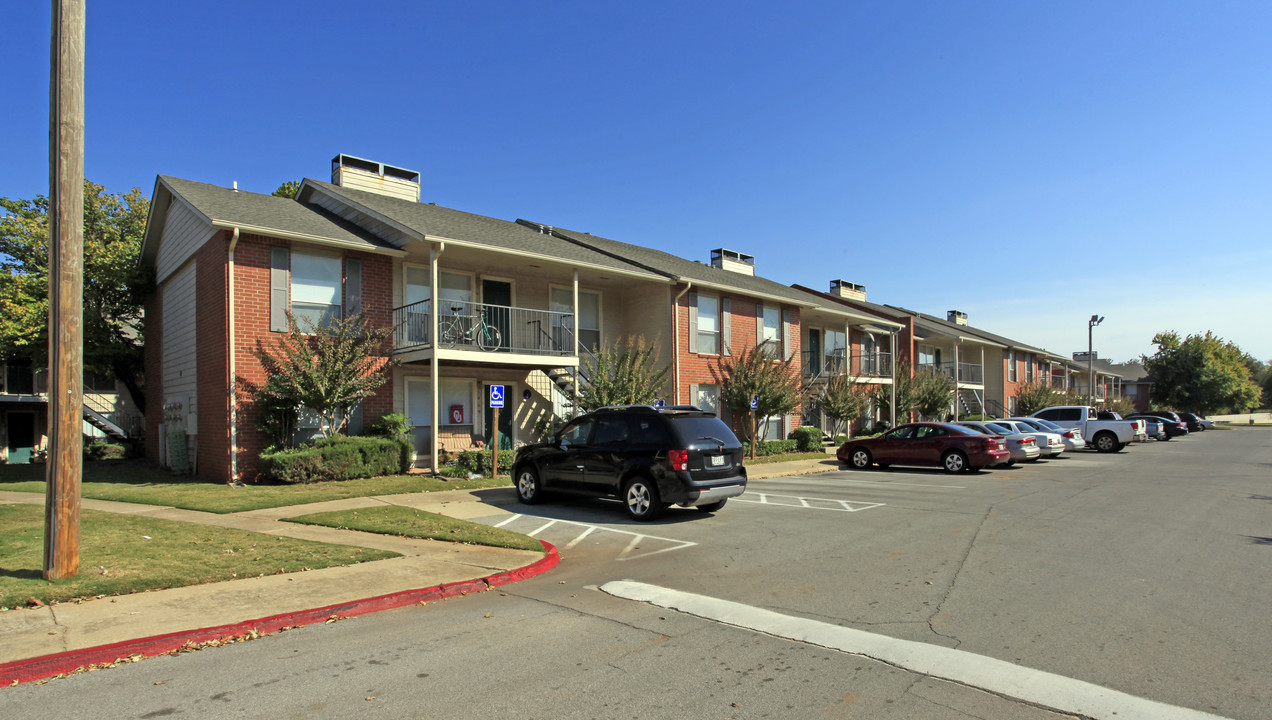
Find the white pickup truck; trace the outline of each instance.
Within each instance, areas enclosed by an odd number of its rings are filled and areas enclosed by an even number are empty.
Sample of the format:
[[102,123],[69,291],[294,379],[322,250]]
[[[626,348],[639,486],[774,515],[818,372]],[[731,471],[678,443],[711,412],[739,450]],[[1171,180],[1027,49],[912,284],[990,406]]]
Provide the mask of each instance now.
[[1121,419],[1117,413],[1107,413],[1118,419],[1108,420],[1097,420],[1097,411],[1094,407],[1076,406],[1058,406],[1042,409],[1032,416],[1047,420],[1063,427],[1075,427],[1080,428],[1088,446],[1100,452],[1118,452],[1131,442],[1145,442],[1148,438],[1146,424],[1143,420],[1135,420]]

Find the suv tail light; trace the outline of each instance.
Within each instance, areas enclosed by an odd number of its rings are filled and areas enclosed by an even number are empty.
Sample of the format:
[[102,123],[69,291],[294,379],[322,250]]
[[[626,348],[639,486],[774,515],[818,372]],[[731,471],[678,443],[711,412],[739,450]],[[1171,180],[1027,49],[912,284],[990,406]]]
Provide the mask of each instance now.
[[672,466],[672,469],[676,471],[687,471],[689,454],[688,450],[668,450],[668,458]]

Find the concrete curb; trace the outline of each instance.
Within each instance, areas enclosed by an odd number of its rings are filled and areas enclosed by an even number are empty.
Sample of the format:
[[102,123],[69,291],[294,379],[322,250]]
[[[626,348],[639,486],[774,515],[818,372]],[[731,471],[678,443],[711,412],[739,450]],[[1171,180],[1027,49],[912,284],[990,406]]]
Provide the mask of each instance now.
[[174,652],[190,644],[262,635],[337,618],[345,618],[482,591],[537,576],[554,568],[560,561],[558,550],[548,542],[540,540],[546,554],[542,559],[523,567],[480,578],[424,588],[408,590],[306,610],[302,610],[229,624],[129,640],[0,664],[0,687],[49,678],[70,673],[97,665],[107,665],[139,656],[150,657]]

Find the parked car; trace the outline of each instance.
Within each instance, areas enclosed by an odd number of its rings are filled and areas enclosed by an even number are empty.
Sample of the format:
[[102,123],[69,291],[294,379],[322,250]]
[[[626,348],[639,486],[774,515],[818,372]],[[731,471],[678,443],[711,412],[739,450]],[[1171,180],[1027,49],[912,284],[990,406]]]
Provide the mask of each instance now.
[[1050,421],[1035,417],[1014,417],[1006,419],[1026,423],[1042,431],[1059,433],[1065,445],[1065,450],[1069,452],[1085,448],[1086,444],[1080,428],[1064,428]]
[[1162,418],[1150,417],[1145,419],[1146,423],[1147,431],[1150,437],[1160,441],[1166,441],[1170,439],[1169,434],[1165,430],[1167,421]]
[[742,445],[730,428],[715,415],[692,406],[657,408],[646,406],[624,406],[599,409],[572,420],[546,442],[529,445],[517,450],[512,469],[519,500],[530,505],[542,501],[545,494],[556,491],[593,496],[618,497],[633,520],[646,521],[656,518],[672,503],[713,513],[724,507],[727,499],[744,493],[747,481]]
[[949,473],[970,471],[1007,461],[1010,457],[1003,437],[984,435],[968,428],[948,423],[910,423],[901,425],[876,437],[850,439],[837,450],[836,456],[839,461],[856,469],[864,469],[875,463],[885,468],[893,464],[906,465],[937,466]]
[[[1147,440],[1146,424],[1141,420],[1126,420],[1122,419],[1098,420],[1096,408],[1085,406],[1054,406],[1035,412],[1032,416],[1048,420],[1062,427],[1080,428],[1088,445],[1100,452],[1116,452],[1122,450],[1128,443]],[[1115,413],[1110,413],[1114,418],[1121,418]]]
[[1207,429],[1205,422],[1201,417],[1193,413],[1178,411],[1174,413],[1186,423],[1187,427],[1190,432],[1201,432]]
[[1060,433],[1040,430],[1027,423],[1009,420],[999,420],[995,422],[1018,433],[1028,434],[1034,437],[1042,457],[1047,458],[1059,456],[1065,451],[1065,445]]
[[1010,465],[1016,462],[1037,460],[1041,455],[1036,439],[1032,436],[1013,431],[993,422],[967,421],[960,421],[955,424],[970,428],[987,435],[999,435],[1005,437],[1006,445],[1011,457],[1002,465]]
[[1188,426],[1173,413],[1167,415],[1164,413],[1152,412],[1150,413],[1135,413],[1126,417],[1134,419],[1144,419],[1147,421],[1151,419],[1157,419],[1164,423],[1166,435],[1170,438],[1188,435]]

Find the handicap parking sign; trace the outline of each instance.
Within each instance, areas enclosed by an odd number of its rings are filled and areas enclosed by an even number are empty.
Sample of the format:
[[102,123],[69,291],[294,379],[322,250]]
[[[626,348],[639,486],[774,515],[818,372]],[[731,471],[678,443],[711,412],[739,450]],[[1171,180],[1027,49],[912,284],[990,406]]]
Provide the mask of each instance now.
[[750,409],[753,411],[758,409],[758,395],[754,395],[750,402]]
[[654,407],[658,408],[662,408],[665,407],[665,401],[660,399],[659,399],[654,402]]
[[504,408],[504,385],[491,385],[489,395],[489,404],[491,408]]

